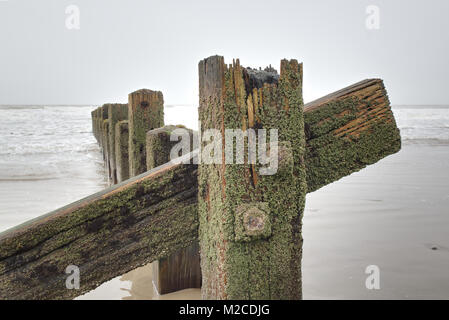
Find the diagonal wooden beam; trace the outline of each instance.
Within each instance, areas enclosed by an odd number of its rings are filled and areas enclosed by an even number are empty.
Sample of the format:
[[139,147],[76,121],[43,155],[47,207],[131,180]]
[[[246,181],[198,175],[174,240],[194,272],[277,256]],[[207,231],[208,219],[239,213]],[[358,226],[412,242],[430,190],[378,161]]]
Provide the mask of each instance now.
[[[89,291],[108,280],[174,252],[193,243],[197,238],[198,221],[197,216],[197,168],[193,165],[180,165],[166,164],[122,183],[0,234],[0,299],[69,299]],[[68,265],[79,266],[81,286],[80,290],[67,290],[65,283],[67,276],[65,270]]]

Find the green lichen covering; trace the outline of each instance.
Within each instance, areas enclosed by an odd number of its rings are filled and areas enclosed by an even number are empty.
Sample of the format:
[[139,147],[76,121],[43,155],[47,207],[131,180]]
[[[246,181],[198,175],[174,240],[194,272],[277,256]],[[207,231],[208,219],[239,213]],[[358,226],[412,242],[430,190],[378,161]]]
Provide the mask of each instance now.
[[186,129],[182,126],[167,125],[161,128],[151,130],[147,132],[146,141],[146,162],[147,170],[149,170],[166,163],[170,161],[170,154],[172,147],[176,145],[180,141],[170,141],[170,137],[173,131],[179,128],[184,128],[182,129],[188,130],[190,137],[190,141],[192,141],[193,130]]
[[401,146],[401,140],[383,83],[380,79],[373,85],[367,81],[371,86],[363,87],[350,95],[341,98],[337,97],[328,102],[316,107],[305,113],[304,117],[306,125],[307,145],[306,159],[308,192],[312,192],[322,187],[378,161],[383,158],[400,150]]
[[[201,164],[199,168],[199,188],[198,201],[200,225],[199,235],[200,239],[203,280],[202,294],[205,299],[301,299],[301,256],[302,250],[301,221],[305,198],[306,186],[304,160],[305,146],[302,91],[302,67],[294,60],[281,62],[281,74],[278,84],[266,84],[261,88],[249,88],[254,90],[248,91],[244,81],[245,71],[240,66],[238,61],[232,66],[226,67],[222,57],[210,57],[199,64],[200,80],[200,103],[199,114],[203,132],[210,128],[224,129],[251,128],[279,129],[279,141],[290,142],[294,161],[293,168],[280,170],[275,175],[267,176],[258,175],[260,164],[253,168],[250,164],[239,165],[235,164],[221,165]],[[268,203],[271,235],[250,242],[236,234],[237,227],[236,214],[241,206],[250,203]]]

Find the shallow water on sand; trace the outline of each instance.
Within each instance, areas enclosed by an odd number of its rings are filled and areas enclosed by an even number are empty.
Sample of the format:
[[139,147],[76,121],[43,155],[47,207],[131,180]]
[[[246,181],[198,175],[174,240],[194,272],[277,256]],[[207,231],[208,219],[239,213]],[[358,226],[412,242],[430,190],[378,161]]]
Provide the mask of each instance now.
[[0,112],[0,232],[16,225],[94,193],[106,187],[107,183],[105,177],[102,156],[91,129],[90,112],[95,108],[88,106],[35,106],[11,107],[1,106]]
[[[304,223],[304,242],[303,281],[305,298],[370,299],[449,299],[449,145],[423,144],[412,144],[406,143],[400,152],[387,158],[372,166],[308,195]],[[377,265],[380,271],[380,290],[367,290],[365,284],[367,277],[365,270],[368,265]]]
[[[304,219],[303,293],[305,299],[370,299],[374,298],[391,299],[449,299],[449,109],[439,108],[426,109],[399,108],[394,110],[405,143],[402,150],[372,166],[308,195]],[[96,192],[106,187],[102,156],[91,132],[90,113],[93,107],[62,107],[0,107],[0,227],[1,231]],[[78,299],[200,299],[200,292],[196,289],[190,289],[168,295],[159,296],[153,292],[151,265],[147,265],[108,282]],[[166,123],[184,123],[195,129],[196,109],[191,107],[174,107],[166,109]],[[365,285],[366,277],[365,270],[368,265],[377,265],[380,270],[380,290],[368,290]],[[189,124],[182,118],[185,113],[183,108],[189,108],[192,120]]]

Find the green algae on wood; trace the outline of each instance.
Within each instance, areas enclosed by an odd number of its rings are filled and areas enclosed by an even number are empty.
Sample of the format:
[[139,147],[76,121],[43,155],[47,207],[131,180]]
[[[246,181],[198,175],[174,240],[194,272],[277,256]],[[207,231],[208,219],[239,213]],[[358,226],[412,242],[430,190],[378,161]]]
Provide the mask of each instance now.
[[[215,56],[199,62],[200,96],[199,114],[202,132],[208,129],[219,129],[224,137],[224,129],[278,129],[280,140],[291,148],[293,160],[290,169],[282,170],[276,175],[258,175],[259,165],[243,164],[200,164],[198,181],[199,187],[198,201],[200,228],[201,266],[203,277],[202,294],[204,299],[301,299],[301,257],[302,249],[301,222],[306,190],[306,176],[303,157],[305,152],[302,91],[302,65],[295,60],[282,60],[280,77],[277,81],[263,82],[260,88],[247,70],[241,67],[238,60],[231,65],[225,65],[223,57]],[[241,206],[250,206],[248,212],[261,223],[261,235],[248,240],[250,234],[240,235],[246,217],[239,218]]]
[[[174,131],[178,129],[182,129],[185,133],[189,135],[190,142],[192,141],[193,131],[182,126],[168,125],[161,128],[154,129],[147,132],[146,137],[146,165],[147,171],[170,161],[170,153],[172,149],[175,145],[180,142],[177,140],[171,141],[171,136]],[[185,152],[191,152],[192,150],[187,149]],[[176,157],[182,156],[179,153]],[[190,143],[190,149],[192,146]]]
[[119,183],[128,179],[129,179],[129,131],[128,120],[124,120],[116,123],[115,128],[115,137],[114,141],[115,145],[115,160],[117,183]]
[[[70,299],[94,289],[102,283],[136,268],[169,255],[191,245],[197,238],[198,224],[196,198],[197,190],[196,167],[192,165],[166,164],[122,183],[0,234],[0,299]],[[68,276],[65,272],[68,265],[78,266],[80,270],[80,290],[68,290],[65,285],[65,281]]]
[[400,133],[391,110],[390,103],[382,79],[367,79],[328,95],[305,105],[305,117],[307,141],[307,150],[306,155],[308,191],[312,192],[322,187],[378,161],[387,156],[398,152],[401,147]]
[[128,104],[129,112],[128,120],[129,122],[129,168],[131,177],[142,173],[146,171],[146,156],[145,152],[146,144],[146,135],[147,131],[164,126],[163,102],[163,94],[159,91],[154,91],[146,89],[142,89],[129,94]]

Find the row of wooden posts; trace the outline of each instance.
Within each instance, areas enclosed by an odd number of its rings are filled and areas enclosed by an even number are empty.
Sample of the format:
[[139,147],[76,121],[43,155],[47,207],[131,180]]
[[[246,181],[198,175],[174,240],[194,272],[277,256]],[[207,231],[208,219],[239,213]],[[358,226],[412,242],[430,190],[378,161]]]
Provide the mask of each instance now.
[[[170,140],[170,133],[178,127],[171,125],[164,126],[164,107],[163,94],[159,91],[154,91],[146,89],[142,89],[129,94],[128,104],[118,104],[112,103],[103,105],[91,112],[93,133],[102,149],[103,157],[108,179],[111,184],[116,184],[155,168],[170,161],[170,149],[176,142]],[[199,251],[198,243],[196,242],[189,247],[181,249],[175,255],[153,262],[153,279],[155,287],[161,295],[189,288],[201,288],[201,277]]]
[[[110,188],[0,234],[0,298],[57,299],[72,298],[95,288],[102,283],[155,260],[154,279],[160,294],[200,285],[204,299],[301,299],[302,219],[306,194],[314,191],[400,150],[400,137],[382,79],[367,79],[305,105],[302,98],[302,65],[295,60],[282,60],[279,76],[272,69],[255,70],[242,67],[238,60],[227,66],[221,56],[213,56],[199,62],[199,115],[201,136],[207,129],[217,129],[223,134],[224,129],[277,129],[279,138],[279,169],[275,175],[259,175],[260,164],[194,164],[168,162],[173,142],[168,138],[175,127],[164,126],[162,93],[145,89],[130,93],[127,104],[106,104],[92,112],[93,133],[102,147],[106,166],[112,184]],[[65,269],[69,264],[80,267],[80,290],[67,290]],[[197,156],[208,141],[199,141],[200,149],[192,152],[187,159]]]

